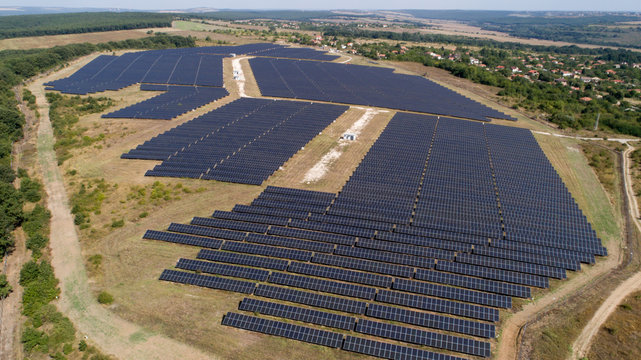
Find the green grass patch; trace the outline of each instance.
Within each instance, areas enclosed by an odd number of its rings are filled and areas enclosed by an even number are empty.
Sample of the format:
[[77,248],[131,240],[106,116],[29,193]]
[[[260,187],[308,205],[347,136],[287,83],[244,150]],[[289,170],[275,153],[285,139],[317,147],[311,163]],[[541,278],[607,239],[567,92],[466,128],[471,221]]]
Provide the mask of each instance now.
[[94,137],[84,135],[87,129],[76,126],[81,116],[94,113],[99,113],[110,107],[114,104],[113,100],[105,97],[94,98],[94,97],[67,96],[56,93],[47,93],[46,96],[50,105],[50,109],[49,113],[56,140],[54,147],[56,151],[59,164],[61,164],[72,156],[70,150],[76,148],[86,147],[104,139],[105,135],[101,134]]
[[97,298],[97,299],[100,304],[103,304],[108,305],[113,303],[114,301],[114,299],[112,295],[105,291],[101,291]]

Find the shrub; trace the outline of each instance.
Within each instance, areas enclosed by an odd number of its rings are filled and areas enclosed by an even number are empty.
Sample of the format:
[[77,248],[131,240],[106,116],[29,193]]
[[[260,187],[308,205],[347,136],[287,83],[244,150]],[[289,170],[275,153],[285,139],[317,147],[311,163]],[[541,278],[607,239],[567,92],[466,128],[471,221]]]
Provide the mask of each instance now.
[[33,261],[29,261],[23,267],[20,273],[20,284],[24,287],[23,300],[23,314],[27,316],[32,317],[45,305],[59,295],[60,291],[58,287],[58,281],[55,277],[51,265],[47,262],[42,261],[39,265]]
[[73,350],[71,343],[65,343],[63,347],[63,352],[65,355],[69,355]]
[[98,296],[98,298],[97,299],[100,304],[104,304],[107,305],[112,304],[114,300],[113,296],[105,291],[102,291]]
[[37,202],[41,200],[42,194],[42,184],[36,180],[33,180],[27,177],[21,179],[20,188],[20,192],[25,200],[29,202]]
[[5,298],[12,292],[12,288],[10,284],[8,282],[5,274],[0,274],[0,299],[4,299]]
[[41,254],[41,250],[46,246],[49,240],[48,238],[39,233],[37,233],[34,235],[29,237],[26,242],[26,247],[31,250],[34,254],[39,256]]
[[24,329],[22,334],[21,341],[23,343],[24,349],[28,353],[34,350],[34,349],[43,352],[48,352],[48,339],[47,335],[43,331],[39,331],[32,327],[29,326]]
[[79,343],[78,347],[79,351],[84,352],[86,350],[87,350],[88,345],[87,344],[85,341],[86,340],[81,340]]
[[119,228],[123,227],[125,223],[124,224],[124,219],[119,219],[121,220],[113,220],[111,224],[111,227],[114,228]]
[[30,213],[25,214],[25,219],[22,225],[23,229],[30,238],[38,234],[42,233],[48,228],[49,220],[51,216],[50,212],[38,203]]

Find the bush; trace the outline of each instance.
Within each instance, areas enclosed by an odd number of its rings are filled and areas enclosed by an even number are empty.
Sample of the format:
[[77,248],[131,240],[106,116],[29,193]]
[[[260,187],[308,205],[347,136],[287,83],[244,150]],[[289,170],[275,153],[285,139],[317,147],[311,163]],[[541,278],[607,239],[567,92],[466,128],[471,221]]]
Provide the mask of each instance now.
[[114,300],[113,296],[105,291],[102,291],[98,296],[98,298],[97,299],[100,304],[104,304],[107,305],[112,304]]
[[119,219],[121,220],[113,220],[111,224],[111,228],[119,228],[123,227],[125,223],[124,224],[124,219]]
[[31,236],[27,239],[26,244],[27,249],[28,249],[32,250],[33,254],[38,256],[41,254],[41,250],[46,246],[49,240],[48,238],[39,233],[35,234],[35,235]]
[[83,352],[86,351],[88,346],[84,339],[79,342],[79,343],[78,347],[79,351]]
[[58,296],[60,292],[58,285],[58,281],[55,277],[51,265],[44,261],[38,264],[33,261],[29,261],[23,267],[20,273],[20,284],[24,287],[23,300],[23,314],[30,317],[34,317],[38,313],[40,309]]
[[8,282],[5,274],[0,274],[0,299],[4,299],[5,298],[12,292],[12,288],[10,284]]
[[38,203],[30,213],[25,214],[25,219],[22,225],[23,229],[29,237],[31,237],[44,233],[48,229],[49,221],[51,215],[49,211]]
[[102,255],[98,254],[94,254],[88,258],[89,263],[96,269],[101,266],[102,260]]
[[8,183],[12,183],[15,179],[16,175],[12,168],[7,164],[0,164],[0,181]]
[[73,350],[71,343],[65,343],[63,347],[63,352],[65,355],[69,355]]
[[44,352],[48,352],[48,338],[45,332],[36,330],[34,327],[29,326],[24,329],[22,334],[21,341],[23,343],[24,349],[28,353],[34,350]]
[[42,184],[36,180],[33,180],[27,177],[21,179],[20,188],[20,192],[25,200],[29,202],[37,202],[41,200],[42,194]]

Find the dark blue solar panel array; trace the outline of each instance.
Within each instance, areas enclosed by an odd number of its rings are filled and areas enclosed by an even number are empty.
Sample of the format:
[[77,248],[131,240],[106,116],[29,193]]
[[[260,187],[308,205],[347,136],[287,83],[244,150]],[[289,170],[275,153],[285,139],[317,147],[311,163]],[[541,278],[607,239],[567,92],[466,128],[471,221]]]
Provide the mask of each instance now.
[[139,83],[146,83],[180,85],[223,87],[223,72],[222,59],[227,55],[209,55],[194,53],[195,49],[180,49],[157,51],[147,51],[128,53],[119,56],[99,57],[68,78],[53,81],[47,84],[54,90],[72,94],[84,94],[100,92],[107,90],[118,90]]
[[242,98],[194,119],[153,138],[122,156],[123,158],[164,160],[162,164],[147,172],[146,176],[189,177],[259,185],[307,143],[345,111],[348,107],[335,105],[247,98]]
[[245,55],[321,60],[330,61],[339,57],[309,48],[291,48],[281,45],[263,43],[237,46],[203,47],[157,50],[127,53],[120,56],[111,56],[101,55],[69,77],[47,83],[48,89],[71,94],[84,94],[100,92],[107,90],[118,90],[139,83],[183,85],[218,87],[223,87],[223,68],[222,59],[231,54],[247,54]]
[[249,61],[261,92],[265,96],[293,98],[382,107],[487,121],[491,118],[515,119],[496,110],[492,109],[422,77],[393,73],[394,69],[375,67],[311,61],[302,61],[282,59],[256,58]]
[[[102,115],[103,118],[125,118],[148,119],[158,119],[169,120],[190,111],[198,108],[228,95],[229,94],[224,88],[216,88],[192,86],[165,86],[167,92],[141,102],[107,114]],[[153,89],[161,89],[161,85]],[[149,86],[145,89],[152,89]]]
[[[180,259],[178,267],[235,278],[255,279],[277,285],[258,285],[252,293],[256,296],[356,315],[343,315],[248,298],[240,305],[241,310],[313,324],[327,326],[433,348],[486,357],[490,356],[490,345],[485,339],[496,336],[495,322],[499,320],[499,309],[511,308],[513,296],[527,298],[531,296],[531,287],[549,287],[549,277],[563,279],[567,270],[580,270],[580,262],[593,262],[595,255],[606,254],[599,240],[530,133],[524,130],[475,122],[399,113],[393,118],[339,194],[276,187],[270,186],[249,205],[237,205],[232,212],[215,211],[211,218],[193,218],[192,225],[172,224],[167,232],[147,232],[146,238],[213,248],[199,252],[198,258],[206,261]],[[376,341],[365,342],[349,335],[339,341],[337,347],[366,354],[398,358],[418,356],[446,359],[449,355]],[[170,281],[227,289],[232,285],[206,282],[210,277],[191,279],[178,272]],[[248,330],[261,331],[257,326],[244,326]],[[238,288],[241,292],[253,285]]]

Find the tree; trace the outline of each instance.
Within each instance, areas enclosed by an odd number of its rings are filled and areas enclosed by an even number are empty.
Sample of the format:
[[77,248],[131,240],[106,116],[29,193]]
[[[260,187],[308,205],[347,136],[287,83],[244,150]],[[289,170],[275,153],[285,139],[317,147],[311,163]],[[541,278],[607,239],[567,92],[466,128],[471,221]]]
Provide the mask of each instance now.
[[11,293],[12,289],[12,288],[7,279],[5,274],[0,274],[0,299],[4,299],[5,298]]

